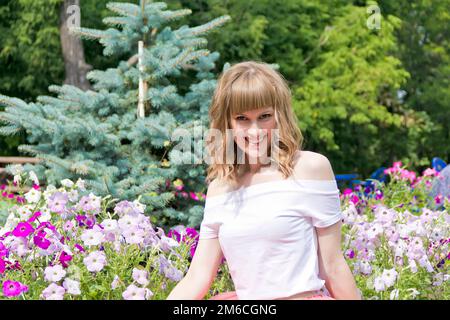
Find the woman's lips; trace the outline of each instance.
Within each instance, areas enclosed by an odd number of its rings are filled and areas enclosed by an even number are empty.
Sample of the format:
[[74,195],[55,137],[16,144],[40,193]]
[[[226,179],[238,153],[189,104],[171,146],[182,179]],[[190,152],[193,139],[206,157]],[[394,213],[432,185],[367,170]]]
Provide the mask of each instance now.
[[258,140],[251,140],[247,137],[246,136],[245,140],[249,145],[253,146],[258,147],[260,143],[264,140],[264,137]]

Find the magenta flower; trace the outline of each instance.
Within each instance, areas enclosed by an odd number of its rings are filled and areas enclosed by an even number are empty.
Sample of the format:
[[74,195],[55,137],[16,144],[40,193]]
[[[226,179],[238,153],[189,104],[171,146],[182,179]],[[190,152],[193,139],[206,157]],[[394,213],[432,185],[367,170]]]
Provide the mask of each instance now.
[[34,231],[34,228],[27,222],[20,222],[13,231],[12,234],[17,237],[26,237]]
[[13,199],[15,195],[11,193],[11,194],[8,195],[9,200],[10,199]]
[[59,259],[59,260],[64,268],[67,268],[68,266],[68,262],[72,260],[72,256],[67,253],[64,251],[62,251],[60,256]]
[[77,215],[75,218],[75,219],[78,223],[79,228],[80,227],[85,226],[85,224],[86,216],[84,215]]
[[3,274],[5,271],[6,270],[6,266],[5,262],[1,257],[0,259],[0,274]]
[[441,204],[443,201],[443,196],[440,194],[438,194],[434,199],[436,204]]
[[346,255],[349,259],[353,259],[355,255],[354,251],[350,249],[346,251]]
[[21,204],[19,203],[25,203],[25,198],[19,196],[18,195],[16,199],[17,203]]
[[38,226],[38,230],[39,229],[47,228],[53,231],[56,231],[56,227],[54,226],[49,222],[43,222]]
[[0,258],[2,257],[6,257],[8,254],[8,250],[2,242],[0,242]]
[[95,224],[96,220],[95,217],[92,217],[90,216],[86,218],[85,223],[88,229],[89,227],[89,229],[92,228]]
[[76,244],[74,245],[75,249],[76,249],[80,252],[85,252],[85,250],[80,244]]
[[198,201],[199,199],[196,193],[193,192],[189,192],[190,197],[194,200]]
[[29,223],[31,223],[35,221],[37,220],[35,219],[37,219],[43,214],[39,211],[35,212],[28,220]]
[[33,240],[35,245],[40,248],[44,250],[48,249],[49,245],[50,247],[51,242],[47,239],[43,237],[39,236],[34,236]]
[[172,235],[175,235],[177,243],[178,242],[180,242],[181,238],[181,237],[180,233],[173,229],[172,229],[168,231],[167,237],[173,238],[172,237]]
[[20,282],[10,280],[6,280],[3,284],[3,294],[7,297],[14,297],[20,295],[22,291],[21,292],[22,287]]
[[187,227],[185,231],[186,231],[186,235],[192,239],[198,239],[199,236],[197,231],[193,228]]
[[351,202],[355,204],[357,204],[359,201],[359,197],[357,195],[353,195],[350,199],[350,203]]

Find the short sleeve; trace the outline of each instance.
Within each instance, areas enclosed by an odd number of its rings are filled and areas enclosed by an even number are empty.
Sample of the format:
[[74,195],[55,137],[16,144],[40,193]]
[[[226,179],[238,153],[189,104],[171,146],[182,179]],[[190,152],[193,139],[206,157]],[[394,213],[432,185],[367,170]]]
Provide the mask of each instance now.
[[340,201],[340,192],[335,181],[324,181],[323,184],[318,183],[309,190],[308,195],[305,200],[307,209],[307,214],[311,217],[313,226],[324,228],[332,225],[343,219]]
[[212,211],[207,207],[209,206],[205,206],[203,219],[200,226],[199,235],[199,240],[204,239],[209,239],[218,238],[218,235],[220,223],[214,219],[214,215]]

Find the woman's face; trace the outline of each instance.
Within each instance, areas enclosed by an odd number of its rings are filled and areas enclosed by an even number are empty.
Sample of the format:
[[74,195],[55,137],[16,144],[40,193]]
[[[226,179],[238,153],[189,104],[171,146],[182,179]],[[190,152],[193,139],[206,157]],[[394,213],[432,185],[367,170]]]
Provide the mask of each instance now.
[[272,133],[272,129],[276,129],[275,110],[271,107],[268,108],[256,109],[248,111],[243,113],[233,114],[231,118],[231,128],[233,131],[233,136],[236,143],[240,149],[244,151],[249,158],[258,158],[266,155],[271,143]]

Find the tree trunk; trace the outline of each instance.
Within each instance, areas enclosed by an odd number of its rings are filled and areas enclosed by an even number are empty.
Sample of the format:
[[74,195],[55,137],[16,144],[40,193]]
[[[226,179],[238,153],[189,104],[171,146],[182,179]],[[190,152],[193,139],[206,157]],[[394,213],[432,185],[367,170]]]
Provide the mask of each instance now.
[[[74,21],[80,21],[80,0],[64,0],[60,8],[60,23],[59,27],[60,31],[60,37],[65,66],[65,82],[63,83],[73,85],[83,90],[91,89],[90,84],[86,77],[87,72],[91,70],[92,66],[87,64],[85,60],[83,44],[80,38],[69,33],[68,25],[72,27]],[[67,12],[71,5],[78,6],[77,12]],[[76,14],[79,18],[74,18]]]

